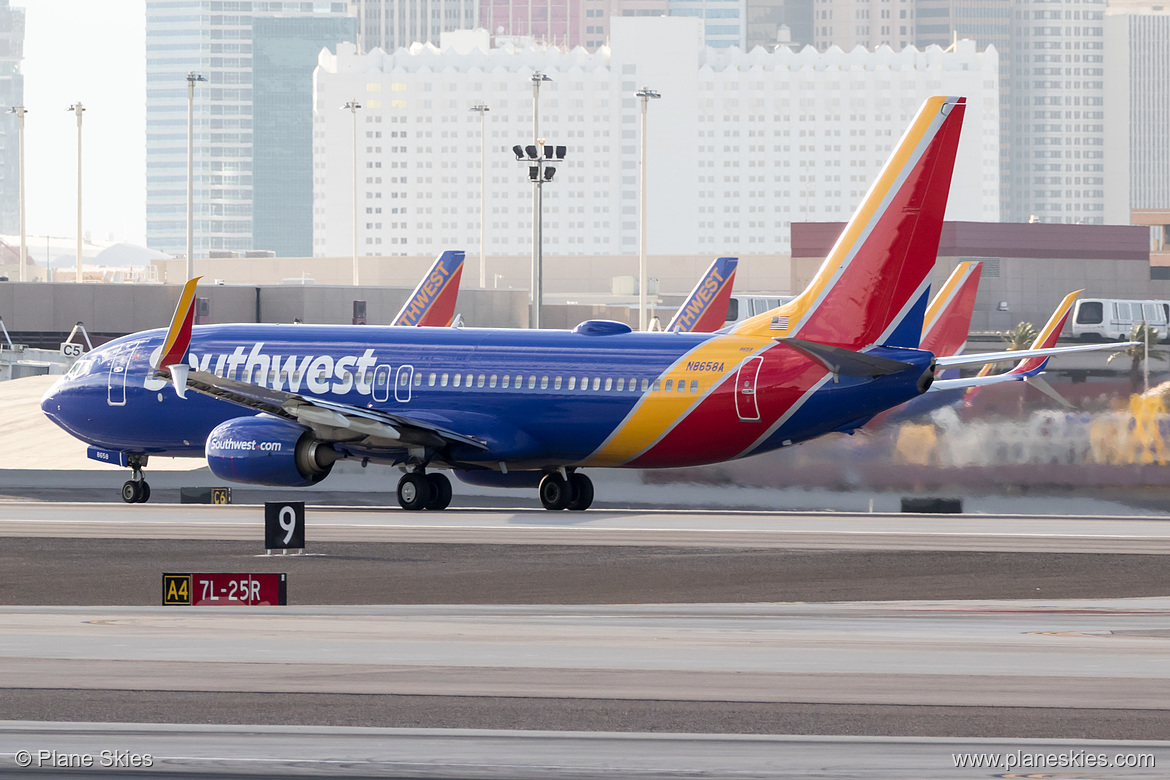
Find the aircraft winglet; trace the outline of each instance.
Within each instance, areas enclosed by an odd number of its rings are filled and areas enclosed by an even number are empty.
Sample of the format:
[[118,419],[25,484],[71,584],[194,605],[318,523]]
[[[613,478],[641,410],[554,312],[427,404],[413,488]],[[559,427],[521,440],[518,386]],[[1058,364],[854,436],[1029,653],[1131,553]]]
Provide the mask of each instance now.
[[187,281],[181,294],[162,346],[152,355],[151,366],[161,373],[170,375],[177,395],[184,399],[189,367],[187,361],[187,353],[191,339],[194,316],[195,292],[198,281],[203,277],[196,277]]

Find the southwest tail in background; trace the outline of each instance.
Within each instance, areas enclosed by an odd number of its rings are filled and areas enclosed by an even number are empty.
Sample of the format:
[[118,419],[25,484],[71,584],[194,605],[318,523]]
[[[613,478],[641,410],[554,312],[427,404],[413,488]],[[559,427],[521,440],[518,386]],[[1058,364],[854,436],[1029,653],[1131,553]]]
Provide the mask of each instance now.
[[447,250],[440,255],[412,293],[390,324],[397,326],[414,326],[447,327],[454,321],[456,304],[465,256],[465,251]]
[[724,326],[726,321],[738,263],[738,259],[734,257],[722,257],[715,260],[701,278],[664,330],[668,331],[710,333]]
[[965,109],[965,98],[935,96],[925,102],[808,287],[797,298],[782,307],[747,320],[732,331],[738,336],[789,337],[856,350],[875,344],[910,347],[919,346],[929,289],[929,275],[935,261]]
[[961,353],[965,347],[969,332],[975,300],[981,275],[982,263],[978,261],[966,261],[959,263],[927,308],[919,347],[938,355],[953,355]]

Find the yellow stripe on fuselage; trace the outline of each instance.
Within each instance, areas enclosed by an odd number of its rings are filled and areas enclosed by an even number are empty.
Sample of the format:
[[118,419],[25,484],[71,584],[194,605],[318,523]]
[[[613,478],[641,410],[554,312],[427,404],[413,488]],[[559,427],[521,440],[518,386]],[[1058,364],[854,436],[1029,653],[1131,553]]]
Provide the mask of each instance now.
[[[585,460],[582,465],[609,466],[627,463],[648,449],[702,401],[707,392],[738,370],[742,361],[772,344],[772,340],[748,339],[720,334],[688,351],[659,377],[659,392],[649,390],[606,442]],[[679,381],[686,382],[686,392],[667,392],[663,389],[669,380],[676,389]],[[708,366],[712,364],[721,365],[721,370],[695,370],[696,366]],[[698,392],[690,392],[690,382],[698,380]]]
[[[940,108],[946,101],[945,96],[935,96],[926,101],[900,143],[810,284],[797,298],[779,308],[748,319],[732,330],[732,334],[739,336],[787,336],[797,331],[825,290],[838,278],[845,260],[849,257],[861,235],[872,222],[893,186],[939,115]],[[770,331],[772,316],[789,315],[789,325],[787,330]]]
[[968,277],[971,268],[976,261],[965,261],[958,264],[943,286],[928,307],[924,319],[924,323],[922,331],[924,337],[936,323],[937,319],[950,303]]

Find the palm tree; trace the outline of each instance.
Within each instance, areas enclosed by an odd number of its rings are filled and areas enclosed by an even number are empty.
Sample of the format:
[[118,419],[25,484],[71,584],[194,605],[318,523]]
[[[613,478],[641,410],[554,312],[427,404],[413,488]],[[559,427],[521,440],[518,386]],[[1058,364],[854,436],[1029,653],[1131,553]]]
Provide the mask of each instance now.
[[1117,357],[1127,357],[1131,360],[1130,370],[1131,392],[1137,394],[1142,383],[1142,374],[1141,370],[1142,362],[1150,359],[1166,361],[1168,353],[1164,350],[1155,348],[1151,345],[1147,350],[1147,344],[1152,345],[1157,343],[1157,335],[1155,330],[1144,323],[1135,323],[1130,331],[1129,341],[1136,342],[1127,346],[1121,351],[1111,354],[1106,362],[1112,363]]
[[[997,333],[1005,345],[1008,351],[1026,350],[1031,348],[1038,336],[1038,332],[1035,326],[1029,322],[1020,322],[1011,330]],[[997,364],[997,371],[999,366],[1004,364]]]

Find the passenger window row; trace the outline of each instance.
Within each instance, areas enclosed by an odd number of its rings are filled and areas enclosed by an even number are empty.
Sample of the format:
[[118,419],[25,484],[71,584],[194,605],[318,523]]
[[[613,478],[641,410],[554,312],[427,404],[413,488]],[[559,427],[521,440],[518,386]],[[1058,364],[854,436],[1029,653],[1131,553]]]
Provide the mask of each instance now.
[[[582,391],[629,392],[688,392],[688,381],[684,379],[655,380],[620,377],[579,376],[562,376],[507,374],[442,373],[414,371],[412,386],[421,387],[425,383],[427,387],[527,389]],[[366,371],[360,374],[345,370],[341,378],[344,382],[353,379],[358,383],[368,385],[375,382],[376,372]],[[269,371],[267,375],[267,383],[274,386],[278,379],[281,384],[289,381],[289,371]],[[265,372],[247,373],[241,372],[243,382],[265,382]],[[689,392],[697,394],[699,390],[699,381],[693,378],[689,383]],[[317,377],[321,381],[328,381],[333,375],[322,370]],[[301,371],[294,371],[291,378],[294,383],[301,379]],[[398,381],[404,386],[408,380],[403,375]],[[388,371],[384,380],[378,380],[381,385],[390,378]],[[233,378],[234,371],[227,371],[228,378]]]

